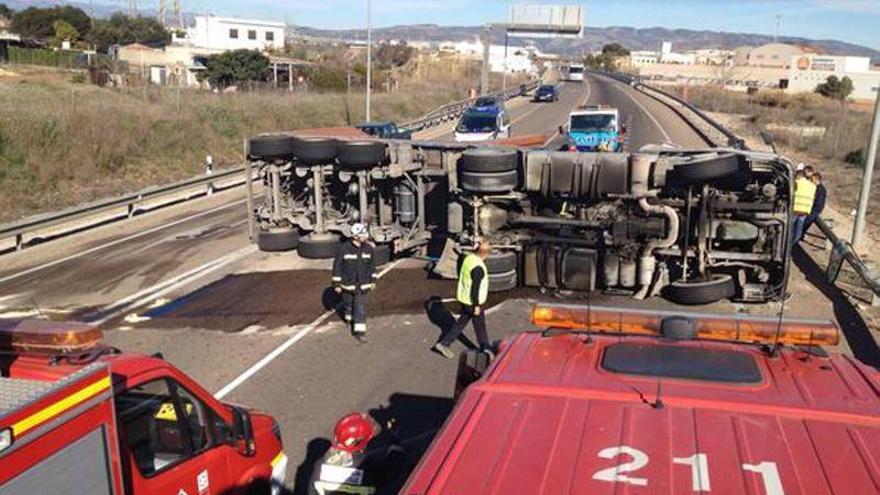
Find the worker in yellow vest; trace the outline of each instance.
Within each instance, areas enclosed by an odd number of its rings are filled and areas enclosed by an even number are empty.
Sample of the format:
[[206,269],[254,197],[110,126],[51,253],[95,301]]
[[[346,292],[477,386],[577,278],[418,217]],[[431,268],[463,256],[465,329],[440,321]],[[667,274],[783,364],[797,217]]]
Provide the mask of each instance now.
[[817,186],[807,175],[804,170],[796,173],[794,200],[792,210],[792,231],[790,241],[792,246],[796,243],[803,237],[805,225],[808,217],[812,211],[816,194]]
[[462,263],[459,275],[456,298],[461,305],[461,312],[457,321],[444,333],[432,349],[448,359],[456,357],[449,347],[461,334],[469,322],[473,321],[474,330],[481,350],[492,356],[491,345],[488,338],[485,319],[484,306],[487,300],[489,288],[488,271],[485,261],[491,252],[491,245],[486,241],[481,241],[476,253],[471,252],[466,254]]

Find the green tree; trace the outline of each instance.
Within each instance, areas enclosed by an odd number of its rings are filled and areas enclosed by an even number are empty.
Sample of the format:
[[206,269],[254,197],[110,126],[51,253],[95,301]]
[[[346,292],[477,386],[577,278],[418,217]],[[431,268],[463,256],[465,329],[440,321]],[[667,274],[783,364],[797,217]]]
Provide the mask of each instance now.
[[270,62],[268,58],[258,51],[241,49],[208,56],[205,62],[206,70],[199,74],[199,79],[203,81],[207,80],[214,88],[225,88],[232,85],[240,85],[247,82],[266,80]]
[[614,42],[616,43],[605,44],[602,48],[601,54],[608,57],[612,57],[630,56],[630,51],[618,43]]
[[161,24],[157,19],[145,17],[132,17],[118,13],[105,20],[96,20],[94,28],[87,40],[97,46],[98,50],[105,51],[112,45],[126,45],[134,43],[139,43],[150,46],[157,47],[165,46],[171,42],[171,35]]
[[11,18],[15,12],[5,4],[4,3],[0,3],[0,18],[12,19]]
[[70,24],[63,20],[59,19],[53,23],[54,36],[57,42],[68,41],[77,41],[80,37],[80,33]]
[[78,8],[71,6],[59,6],[48,8],[41,8],[33,7],[13,13],[10,29],[25,38],[34,39],[49,39],[55,36],[54,23],[59,20],[64,21],[75,29],[79,34],[85,34],[89,32],[91,27],[91,20],[85,12]]
[[630,56],[630,51],[618,43],[611,43],[603,46],[600,54],[588,54],[584,60],[584,64],[589,67],[600,70],[612,71],[616,70],[616,65],[615,60],[620,57]]
[[854,90],[853,83],[849,77],[845,76],[841,79],[840,79],[833,75],[828,77],[824,83],[817,85],[815,92],[820,94],[825,97],[836,100],[843,101],[847,99]]

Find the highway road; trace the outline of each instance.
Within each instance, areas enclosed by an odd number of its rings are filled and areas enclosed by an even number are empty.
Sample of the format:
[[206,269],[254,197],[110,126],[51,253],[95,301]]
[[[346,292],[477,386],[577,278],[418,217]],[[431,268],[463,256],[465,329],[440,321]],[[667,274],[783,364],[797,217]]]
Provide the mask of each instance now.
[[[290,464],[288,477],[296,493],[303,493],[303,482],[317,457],[326,449],[334,420],[350,411],[369,411],[382,423],[394,417],[400,438],[416,458],[450,410],[455,363],[428,351],[450,316],[442,303],[432,302],[432,296],[449,297],[452,283],[427,279],[423,263],[410,259],[386,266],[376,291],[370,297],[369,344],[357,345],[329,307],[324,289],[329,281],[328,262],[308,262],[291,253],[270,254],[257,252],[247,240],[243,191],[231,190],[132,220],[95,229],[0,258],[0,316],[41,315],[54,318],[85,318],[105,323],[107,341],[129,351],[160,352],[218,396],[270,412],[280,420]],[[618,82],[589,76],[584,83],[564,83],[560,102],[546,104],[519,102],[511,105],[514,135],[544,133],[552,145],[561,142],[556,130],[571,109],[584,102],[617,106],[629,126],[629,149],[666,141],[689,147],[704,145],[698,135],[662,104]],[[828,287],[823,288],[809,260],[801,259],[792,280],[792,299],[786,304],[792,315],[834,317],[855,329],[846,334],[855,354],[867,360],[877,356],[876,344],[847,318],[855,318]],[[526,299],[538,295],[518,290],[494,300],[489,320],[493,339],[528,328]],[[780,308],[726,305],[716,310],[774,313]],[[436,129],[431,139],[448,138],[448,130]],[[653,307],[671,307],[659,298],[645,303]]]

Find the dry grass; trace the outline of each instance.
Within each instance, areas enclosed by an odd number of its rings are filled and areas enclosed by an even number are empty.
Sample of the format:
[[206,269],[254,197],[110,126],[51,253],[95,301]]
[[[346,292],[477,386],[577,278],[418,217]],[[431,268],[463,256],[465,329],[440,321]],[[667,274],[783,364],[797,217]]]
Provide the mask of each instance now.
[[[38,77],[0,77],[0,220],[7,220],[40,211],[52,210],[201,173],[205,155],[213,155],[216,164],[237,163],[240,159],[242,139],[257,133],[311,127],[346,125],[363,120],[363,99],[353,96],[349,105],[344,94],[289,93],[281,91],[253,92],[221,95],[165,88],[114,90],[67,82],[70,76],[47,76],[41,73]],[[393,94],[375,94],[373,102],[373,118],[403,120],[416,117],[441,104],[464,96],[463,89],[450,85],[436,86],[420,84]]]

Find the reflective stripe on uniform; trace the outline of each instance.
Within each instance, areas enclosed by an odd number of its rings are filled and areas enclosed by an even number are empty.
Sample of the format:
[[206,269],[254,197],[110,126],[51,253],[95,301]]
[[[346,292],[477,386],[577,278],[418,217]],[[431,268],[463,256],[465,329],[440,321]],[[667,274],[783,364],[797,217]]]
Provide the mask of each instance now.
[[344,254],[343,258],[346,259],[356,259],[358,258],[357,254]]
[[459,275],[457,294],[457,300],[463,304],[470,305],[474,304],[471,298],[472,280],[471,273],[474,268],[479,267],[483,269],[484,274],[480,284],[477,304],[481,305],[485,303],[488,297],[488,271],[486,266],[484,260],[474,253],[468,253],[463,261]]
[[341,288],[345,290],[355,290],[357,286],[353,285],[340,285]]
[[365,333],[366,331],[366,324],[364,323],[355,323],[353,326],[353,331],[356,333]]
[[371,289],[375,287],[375,284],[371,283],[369,284],[362,284],[360,287],[360,289],[364,290]]
[[362,257],[362,258],[367,259],[371,258],[371,254],[369,253],[361,253]]
[[342,280],[342,277],[340,276],[333,276],[331,281],[338,282]]
[[798,214],[808,215],[811,213],[815,197],[817,186],[809,179],[803,177],[796,180],[795,189],[793,211]]

